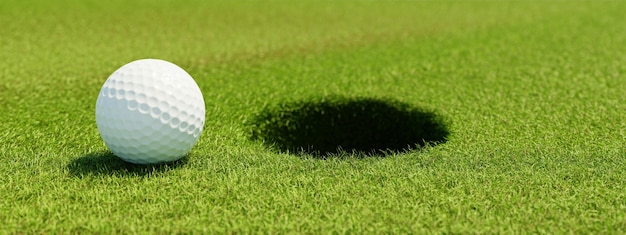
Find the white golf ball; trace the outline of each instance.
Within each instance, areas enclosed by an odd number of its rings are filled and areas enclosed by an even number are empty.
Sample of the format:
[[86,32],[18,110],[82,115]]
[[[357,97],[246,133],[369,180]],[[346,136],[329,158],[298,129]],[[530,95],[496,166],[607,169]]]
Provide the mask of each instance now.
[[100,91],[96,104],[96,124],[102,139],[110,150],[117,156],[125,161],[137,164],[149,164],[174,161],[186,155],[199,139],[203,129],[205,118],[205,106],[202,94],[198,86],[191,76],[181,68],[174,64],[166,61],[154,59],[143,59],[131,62],[116,70],[105,82]]

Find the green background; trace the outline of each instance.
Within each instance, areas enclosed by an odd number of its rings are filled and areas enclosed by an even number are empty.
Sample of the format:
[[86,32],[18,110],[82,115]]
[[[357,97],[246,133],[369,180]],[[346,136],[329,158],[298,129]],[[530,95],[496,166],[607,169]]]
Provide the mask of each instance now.
[[[622,1],[186,1],[9,1],[0,4],[0,233],[402,233],[625,233],[626,227],[626,2]],[[331,96],[389,98],[434,111],[446,118],[451,132],[446,143],[424,149],[378,157],[360,158],[347,156],[323,160],[281,152],[251,138],[253,115],[282,102]],[[140,58],[159,58],[178,64],[192,75],[203,92],[207,109],[205,130],[188,157],[174,164],[142,167],[125,164],[111,154],[100,138],[95,123],[95,102],[101,85],[114,70],[127,63]]]

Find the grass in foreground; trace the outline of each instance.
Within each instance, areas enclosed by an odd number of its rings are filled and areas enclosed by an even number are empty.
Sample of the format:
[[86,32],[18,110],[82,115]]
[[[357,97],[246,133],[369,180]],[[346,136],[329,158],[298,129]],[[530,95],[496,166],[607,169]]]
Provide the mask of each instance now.
[[[565,5],[560,1],[524,2],[511,1],[365,2],[335,2],[299,1],[291,5],[278,2],[140,2],[129,4],[121,1],[48,3],[0,2],[0,131],[0,232],[46,233],[63,231],[87,233],[264,232],[340,233],[429,232],[480,233],[532,232],[545,233],[624,233],[626,229],[625,196],[626,144],[626,35],[623,21],[624,3],[579,1]],[[448,142],[429,148],[377,158],[332,158],[322,160],[281,153],[249,138],[250,122],[258,112],[281,103],[335,95],[347,97],[388,97],[450,118]],[[200,85],[207,105],[207,124],[199,143],[183,161],[165,165],[142,167],[129,165],[112,156],[99,138],[94,121],[95,98],[108,74],[129,61],[147,56],[169,60],[188,70]]]

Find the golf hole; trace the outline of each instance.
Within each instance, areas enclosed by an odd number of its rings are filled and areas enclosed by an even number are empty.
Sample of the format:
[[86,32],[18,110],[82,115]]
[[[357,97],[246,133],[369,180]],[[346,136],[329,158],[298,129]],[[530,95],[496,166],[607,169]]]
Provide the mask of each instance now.
[[307,154],[324,158],[342,153],[356,153],[367,156],[384,155],[390,152],[403,152],[420,148],[426,145],[435,145],[445,142],[449,132],[442,118],[436,114],[408,104],[392,100],[368,98],[324,98],[316,100],[301,101],[282,103],[264,110],[253,119],[252,126],[252,139],[261,141],[284,152],[300,154]]

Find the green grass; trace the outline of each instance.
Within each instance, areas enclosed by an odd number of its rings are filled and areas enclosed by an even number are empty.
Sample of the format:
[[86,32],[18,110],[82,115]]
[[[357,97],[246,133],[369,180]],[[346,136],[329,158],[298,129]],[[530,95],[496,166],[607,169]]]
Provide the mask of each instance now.
[[[38,1],[4,1],[0,3],[0,225],[0,233],[351,233],[626,233],[626,40],[625,1],[165,1],[73,1],[58,2]],[[182,66],[197,80],[206,101],[207,119],[203,135],[187,157],[172,164],[142,167],[123,163],[107,150],[96,129],[94,111],[98,91],[109,74],[128,61],[150,57],[164,59]],[[386,98],[431,111],[443,117],[450,132],[445,143],[407,152],[390,152],[384,157],[349,157],[320,159],[281,151],[251,137],[256,115],[284,103],[317,100],[333,96]]]

